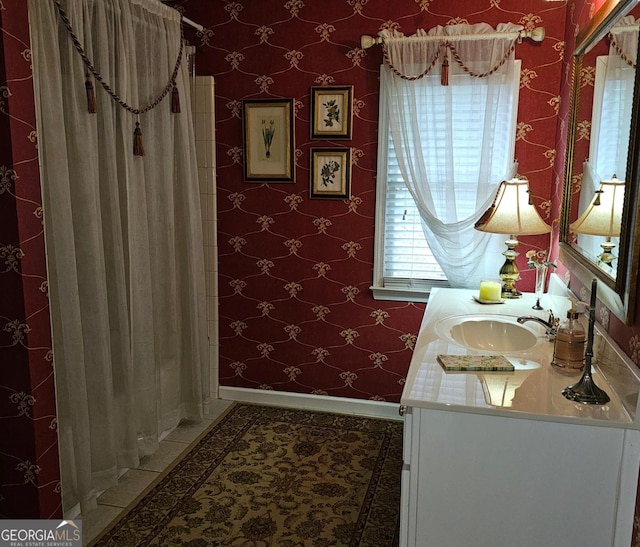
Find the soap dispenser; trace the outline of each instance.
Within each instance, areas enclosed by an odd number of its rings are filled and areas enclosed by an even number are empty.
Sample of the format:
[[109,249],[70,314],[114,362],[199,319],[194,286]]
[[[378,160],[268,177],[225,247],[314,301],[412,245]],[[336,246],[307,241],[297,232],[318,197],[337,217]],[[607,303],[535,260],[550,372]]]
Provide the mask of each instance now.
[[565,369],[578,371],[584,367],[584,353],[586,337],[585,329],[579,320],[579,312],[577,311],[575,301],[571,301],[571,307],[567,313],[567,318],[558,326],[556,335],[552,365]]

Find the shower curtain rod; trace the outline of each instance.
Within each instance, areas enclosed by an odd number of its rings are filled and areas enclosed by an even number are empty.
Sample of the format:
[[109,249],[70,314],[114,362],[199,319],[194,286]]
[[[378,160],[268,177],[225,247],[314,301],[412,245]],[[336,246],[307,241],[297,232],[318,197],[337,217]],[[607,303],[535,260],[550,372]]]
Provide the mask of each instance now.
[[[434,41],[451,40],[449,41],[462,40],[480,40],[497,37],[502,38],[511,35],[518,36],[524,38],[529,38],[537,42],[543,42],[545,35],[545,27],[537,27],[530,31],[523,30],[518,32],[504,33],[472,34],[449,35],[427,36],[416,36],[402,37],[408,39]],[[362,49],[367,49],[375,45],[383,44],[383,38],[379,37],[375,38],[368,35],[361,35],[361,45]]]
[[191,26],[201,32],[201,31],[205,30],[203,26],[193,21],[188,18],[183,16],[183,21],[187,24]]
[[[183,22],[196,29],[200,32],[204,30],[203,26],[184,16],[180,13]],[[165,4],[170,0],[159,0],[161,3]]]

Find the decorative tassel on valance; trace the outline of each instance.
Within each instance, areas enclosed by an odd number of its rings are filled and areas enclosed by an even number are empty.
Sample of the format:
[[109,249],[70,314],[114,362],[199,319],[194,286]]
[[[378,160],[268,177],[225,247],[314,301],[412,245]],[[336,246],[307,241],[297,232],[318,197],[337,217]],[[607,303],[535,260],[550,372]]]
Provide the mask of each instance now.
[[142,131],[140,125],[140,115],[154,109],[171,91],[171,113],[180,113],[179,91],[176,84],[176,80],[183,56],[184,45],[183,26],[181,21],[181,31],[179,51],[174,68],[168,82],[164,88],[152,102],[141,108],[134,108],[121,98],[102,77],[86,54],[83,47],[74,31],[70,21],[59,0],[53,0],[56,5],[58,13],[86,67],[85,84],[88,112],[93,113],[97,112],[94,86],[91,80],[91,74],[99,82],[104,89],[115,102],[128,111],[136,116],[136,120],[134,132],[133,154],[137,156],[145,156],[142,138]]
[[442,63],[441,72],[441,86],[448,86],[449,84],[448,75],[449,77],[449,70],[448,51],[449,50],[445,49],[444,54],[444,59]]

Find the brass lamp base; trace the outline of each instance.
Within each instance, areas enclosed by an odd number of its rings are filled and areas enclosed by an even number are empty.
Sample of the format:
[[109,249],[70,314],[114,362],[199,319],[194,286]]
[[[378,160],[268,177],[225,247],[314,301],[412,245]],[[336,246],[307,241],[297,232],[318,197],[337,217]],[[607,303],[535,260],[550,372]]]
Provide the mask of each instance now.
[[603,251],[598,257],[600,261],[607,265],[607,266],[611,267],[611,263],[616,259],[616,256],[612,254],[612,250],[615,248],[615,244],[611,242],[611,238],[607,237],[605,242],[601,243],[600,246],[602,247]]
[[515,282],[520,279],[519,269],[515,263],[515,258],[520,254],[514,250],[518,243],[516,237],[512,235],[505,243],[508,249],[502,253],[506,260],[498,273],[503,281],[502,298],[518,298],[522,297],[522,293],[515,288]]

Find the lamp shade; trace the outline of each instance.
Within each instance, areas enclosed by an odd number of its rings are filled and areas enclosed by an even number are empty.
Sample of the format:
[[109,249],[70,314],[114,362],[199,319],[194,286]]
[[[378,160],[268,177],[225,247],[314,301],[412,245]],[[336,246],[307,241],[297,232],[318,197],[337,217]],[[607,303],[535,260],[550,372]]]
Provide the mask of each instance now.
[[580,217],[570,225],[570,229],[575,233],[613,237],[619,236],[621,227],[621,221],[625,189],[625,182],[614,177],[610,180],[601,181],[600,186],[590,204]]
[[530,202],[528,180],[515,178],[507,181],[502,181],[492,204],[489,208],[475,224],[475,228],[480,231],[503,234],[526,235],[541,234],[550,232],[551,228],[541,217],[534,205]]

